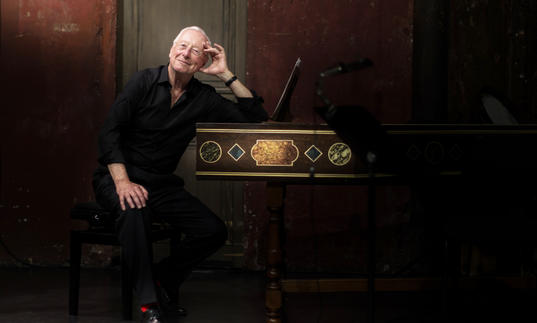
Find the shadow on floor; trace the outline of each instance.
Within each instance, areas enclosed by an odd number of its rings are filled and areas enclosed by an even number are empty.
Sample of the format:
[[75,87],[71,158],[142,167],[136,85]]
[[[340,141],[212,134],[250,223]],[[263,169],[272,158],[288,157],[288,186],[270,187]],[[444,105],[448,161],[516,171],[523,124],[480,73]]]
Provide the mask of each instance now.
[[[46,269],[0,268],[0,321],[18,323],[78,322],[82,323],[105,322],[120,322],[120,304],[119,271],[115,269],[84,269],[81,274],[81,286],[79,316],[75,318],[68,318],[68,269]],[[448,322],[537,322],[537,315],[533,309],[537,299],[536,290],[516,290],[490,287],[472,291],[459,291],[449,295],[446,312],[442,310],[441,296],[439,292],[419,292],[377,293],[376,322],[443,322],[447,312]],[[190,314],[184,318],[170,318],[168,322],[193,323],[242,323],[265,322],[264,309],[264,273],[233,270],[204,269],[196,271],[181,289],[181,304],[188,309]],[[326,293],[322,294],[288,294],[285,298],[288,323],[317,322],[328,323],[367,322],[367,299],[365,293]],[[138,312],[134,311],[134,320],[138,322]]]

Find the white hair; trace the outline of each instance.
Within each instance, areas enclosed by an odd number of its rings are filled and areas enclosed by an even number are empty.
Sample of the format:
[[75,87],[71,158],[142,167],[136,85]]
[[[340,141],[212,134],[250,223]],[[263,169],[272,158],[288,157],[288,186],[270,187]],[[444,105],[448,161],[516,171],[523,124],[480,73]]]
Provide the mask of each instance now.
[[175,44],[183,33],[188,30],[194,30],[200,32],[207,40],[209,45],[211,45],[211,42],[205,31],[201,28],[197,26],[190,26],[182,29],[173,41],[173,44]]

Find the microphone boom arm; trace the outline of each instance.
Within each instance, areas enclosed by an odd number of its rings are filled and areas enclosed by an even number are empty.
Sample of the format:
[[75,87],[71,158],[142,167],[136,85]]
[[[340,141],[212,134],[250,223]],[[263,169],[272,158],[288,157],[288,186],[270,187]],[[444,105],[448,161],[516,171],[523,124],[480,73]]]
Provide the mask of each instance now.
[[323,87],[323,82],[325,77],[341,74],[347,73],[351,71],[358,70],[368,67],[373,66],[373,62],[368,58],[362,58],[357,61],[352,62],[347,64],[341,62],[334,67],[327,69],[319,74],[319,78],[316,82],[316,94],[320,97],[322,101],[327,107],[326,115],[332,115],[335,111],[335,106],[328,97],[324,94]]

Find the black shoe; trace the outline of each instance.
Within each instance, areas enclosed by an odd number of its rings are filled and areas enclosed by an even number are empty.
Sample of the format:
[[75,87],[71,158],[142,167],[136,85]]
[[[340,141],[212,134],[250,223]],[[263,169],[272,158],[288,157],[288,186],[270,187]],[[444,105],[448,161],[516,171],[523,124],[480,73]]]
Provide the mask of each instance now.
[[187,316],[187,310],[179,305],[179,287],[183,281],[187,278],[190,273],[190,271],[181,272],[173,271],[170,265],[166,261],[162,261],[156,265],[154,270],[156,285],[157,296],[160,304],[162,305],[162,309],[168,313],[180,316]]
[[143,311],[141,321],[143,323],[160,323],[164,322],[160,311],[157,307],[147,309],[144,313]]
[[162,307],[167,313],[176,315],[181,316],[185,316],[188,314],[186,309],[178,305],[178,297],[170,297],[170,294],[165,287],[164,288],[159,281],[156,288],[157,292],[157,296]]

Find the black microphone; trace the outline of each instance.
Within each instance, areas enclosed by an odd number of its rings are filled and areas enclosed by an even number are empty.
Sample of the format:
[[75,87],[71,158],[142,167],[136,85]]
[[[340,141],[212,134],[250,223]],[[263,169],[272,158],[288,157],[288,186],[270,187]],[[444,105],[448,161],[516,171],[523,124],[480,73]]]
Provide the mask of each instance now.
[[330,68],[320,73],[320,77],[325,77],[334,75],[347,73],[356,70],[357,70],[374,65],[373,64],[373,62],[367,58],[365,58],[357,61],[351,62],[347,64],[342,62],[338,63],[335,67]]

